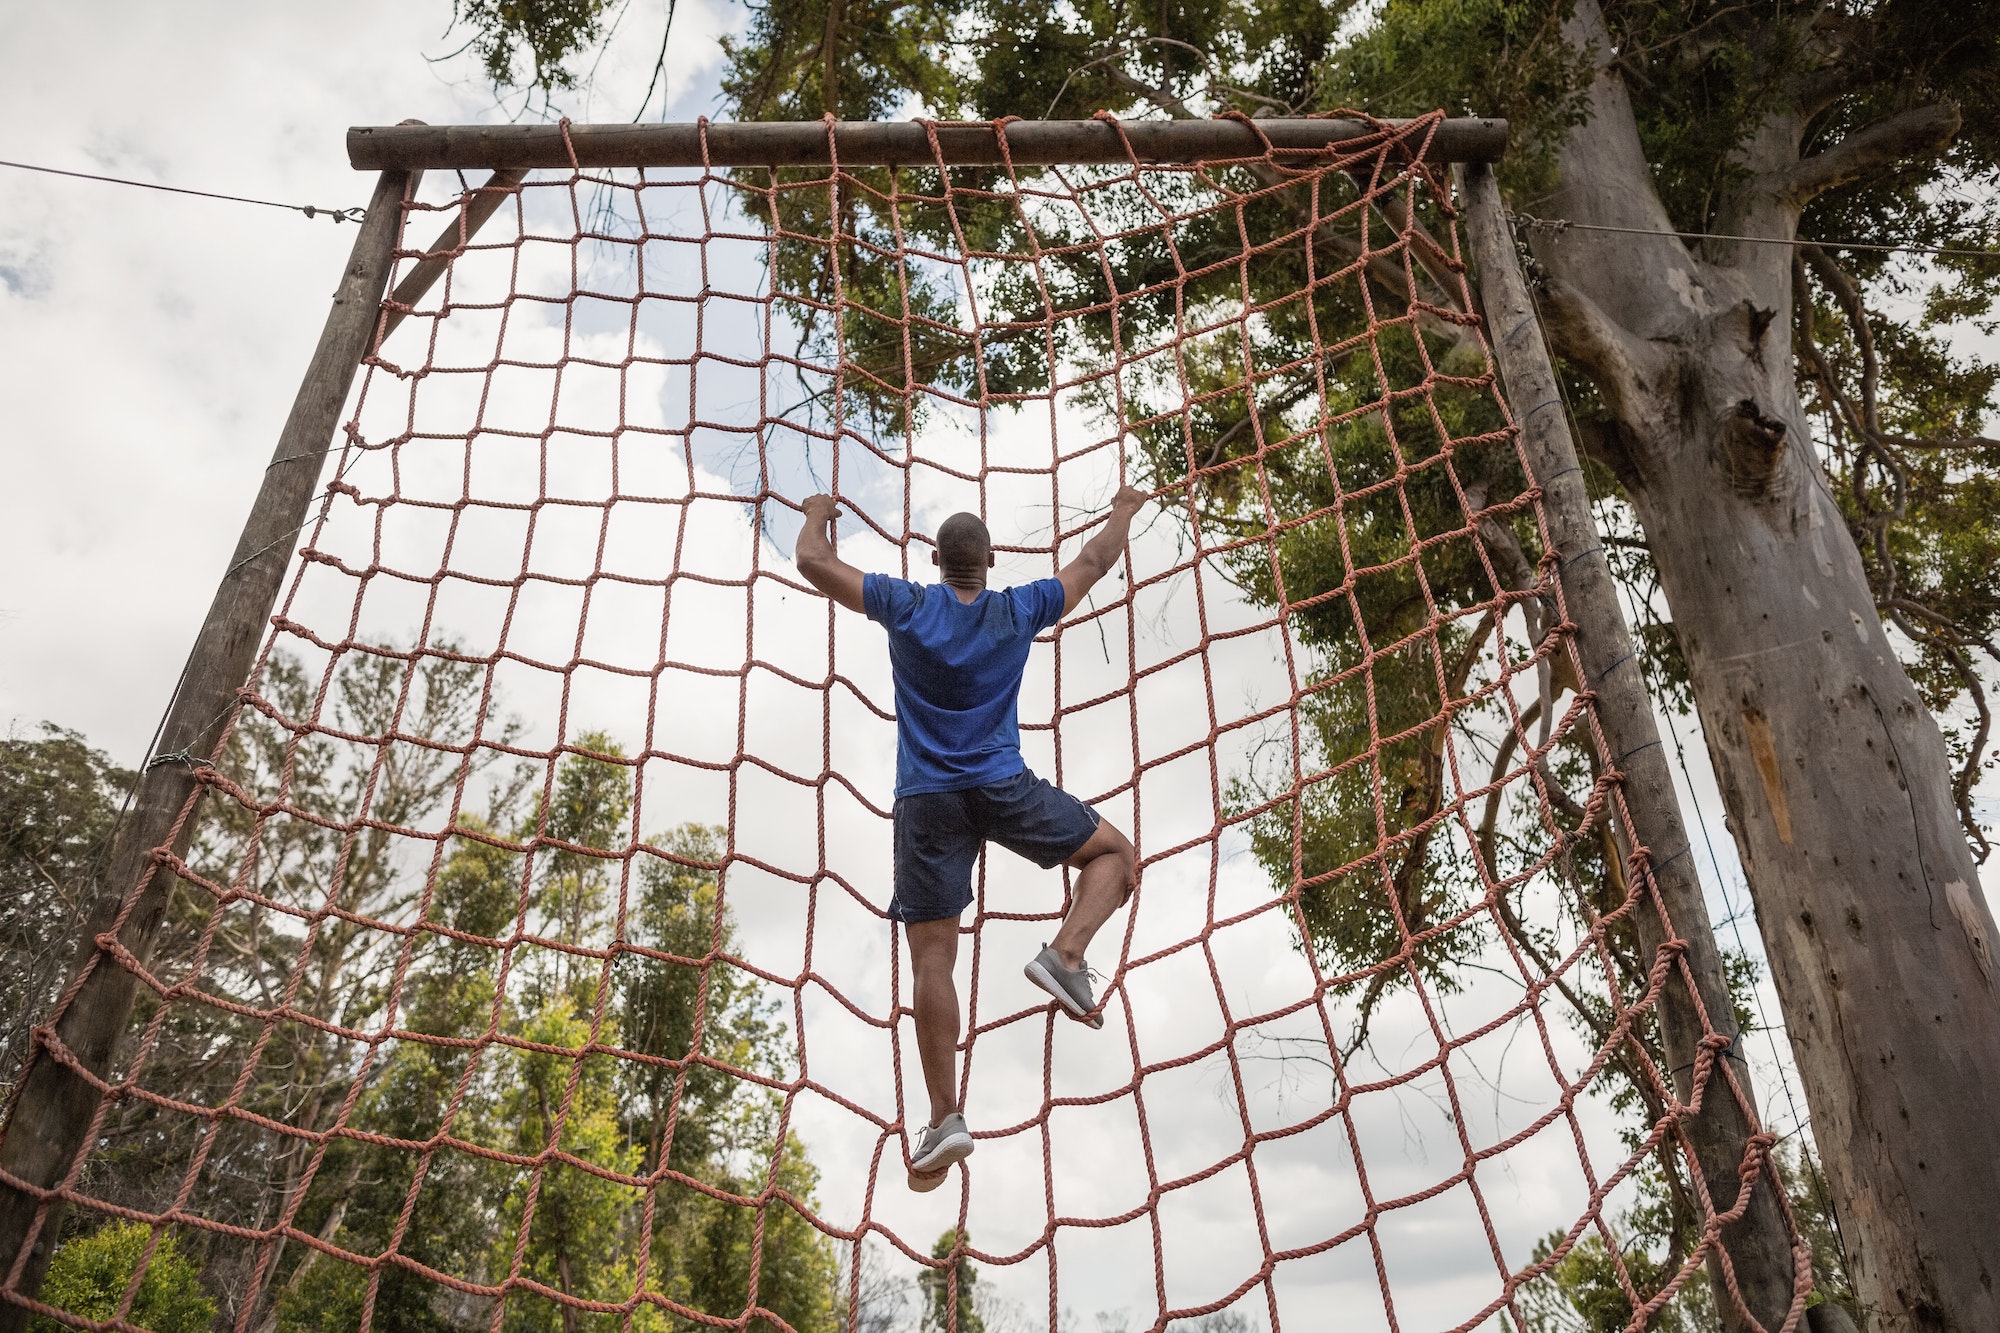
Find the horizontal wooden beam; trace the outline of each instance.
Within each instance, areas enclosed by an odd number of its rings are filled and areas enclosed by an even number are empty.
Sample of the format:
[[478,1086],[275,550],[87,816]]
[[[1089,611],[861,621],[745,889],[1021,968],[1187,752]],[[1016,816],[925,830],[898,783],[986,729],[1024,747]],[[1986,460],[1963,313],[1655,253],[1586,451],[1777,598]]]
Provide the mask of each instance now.
[[[830,136],[823,121],[801,122],[710,123],[705,128],[697,124],[570,125],[567,133],[558,125],[389,126],[357,127],[348,130],[349,159],[356,170],[569,168],[572,158],[579,167],[824,166],[832,160],[829,137],[844,166],[921,166],[936,160],[925,124],[915,122],[835,122]],[[1376,125],[1350,119],[1259,119],[1254,126],[1235,119],[1109,122],[1100,120],[1011,122],[1005,127],[1009,158],[1022,165],[1117,163],[1135,157],[1145,162],[1195,162],[1261,156],[1266,138],[1275,149],[1317,152],[1378,134]],[[1442,162],[1498,161],[1507,145],[1508,122],[1497,118],[1445,119],[1431,132],[1427,160]],[[948,164],[988,165],[1002,164],[999,136],[990,124],[937,125],[937,147]],[[1412,150],[1422,145],[1427,130],[1412,121],[1389,121],[1405,131]]]

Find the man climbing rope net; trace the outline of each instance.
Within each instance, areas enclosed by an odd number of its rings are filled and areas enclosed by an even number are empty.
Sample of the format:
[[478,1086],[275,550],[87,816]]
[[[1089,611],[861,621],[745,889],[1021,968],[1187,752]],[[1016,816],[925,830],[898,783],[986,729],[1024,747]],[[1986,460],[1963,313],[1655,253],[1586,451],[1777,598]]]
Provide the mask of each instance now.
[[1144,494],[1128,485],[1115,495],[1103,527],[1055,577],[995,592],[986,586],[994,559],[990,534],[979,517],[957,513],[940,525],[933,554],[942,582],[925,586],[858,569],[838,559],[831,539],[839,503],[827,494],[808,497],[795,557],[800,574],[830,599],[883,625],[888,634],[896,698],[898,750],[894,813],[894,889],[888,915],[903,925],[910,952],[916,1039],[930,1103],[930,1121],[910,1154],[910,1188],[927,1192],[975,1148],[957,1097],[956,1055],[961,1015],[954,977],[961,914],[972,903],[972,870],[984,842],[992,841],[1046,869],[1063,864],[1079,871],[1069,910],[1053,940],[1025,965],[1024,974],[1072,1018],[1098,1029],[1103,1025],[1083,956],[1092,938],[1134,889],[1134,851],[1127,837],[1084,803],[1027,770],[1019,750],[1018,694],[1034,637],[1073,610],[1123,553]]

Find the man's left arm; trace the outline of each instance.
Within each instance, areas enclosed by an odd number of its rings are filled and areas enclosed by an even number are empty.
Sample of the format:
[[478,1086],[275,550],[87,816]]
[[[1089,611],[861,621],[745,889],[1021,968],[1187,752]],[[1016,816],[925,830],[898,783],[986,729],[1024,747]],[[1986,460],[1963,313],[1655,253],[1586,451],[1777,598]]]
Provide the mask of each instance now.
[[843,607],[865,614],[863,572],[839,559],[833,546],[832,531],[838,515],[838,502],[829,495],[819,494],[807,498],[803,503],[805,522],[795,547],[795,565],[803,576],[820,592]]

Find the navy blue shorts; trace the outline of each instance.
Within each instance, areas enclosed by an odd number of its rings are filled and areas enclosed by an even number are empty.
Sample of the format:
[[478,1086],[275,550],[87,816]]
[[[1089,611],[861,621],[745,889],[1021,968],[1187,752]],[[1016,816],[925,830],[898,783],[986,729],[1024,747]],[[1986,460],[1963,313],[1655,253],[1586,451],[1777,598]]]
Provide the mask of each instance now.
[[983,843],[992,841],[1048,870],[1066,861],[1084,846],[1099,826],[1099,816],[1081,801],[1026,771],[983,787],[944,793],[920,793],[898,798],[894,805],[894,890],[888,916],[905,924],[958,917],[973,901],[972,870]]

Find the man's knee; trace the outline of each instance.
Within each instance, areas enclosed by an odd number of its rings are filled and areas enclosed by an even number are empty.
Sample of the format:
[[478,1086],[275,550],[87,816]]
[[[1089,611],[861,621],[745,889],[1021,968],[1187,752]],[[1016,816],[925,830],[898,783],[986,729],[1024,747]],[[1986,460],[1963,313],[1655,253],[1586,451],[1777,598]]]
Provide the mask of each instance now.
[[938,920],[905,924],[905,935],[909,946],[911,967],[914,976],[921,979],[940,972],[949,978],[955,967],[958,941],[959,920],[955,917]]
[[1135,886],[1136,852],[1129,840],[1121,831],[1107,821],[1101,821],[1093,836],[1069,863],[1072,867],[1081,870],[1103,859],[1118,870],[1122,886],[1122,899],[1129,899]]

